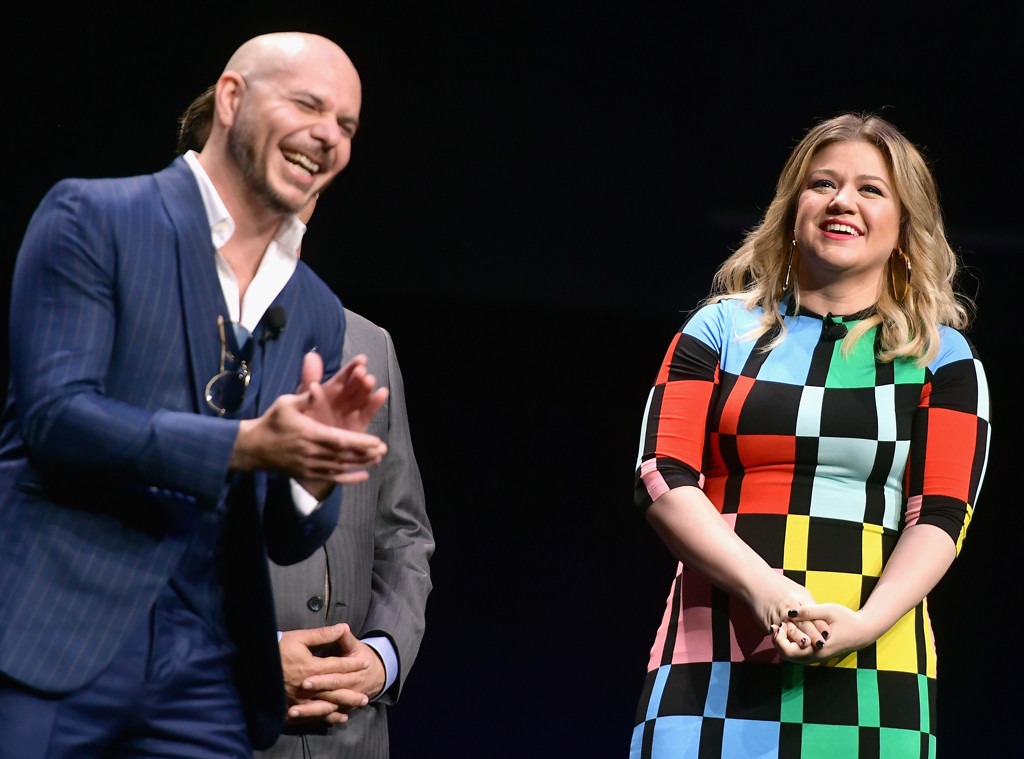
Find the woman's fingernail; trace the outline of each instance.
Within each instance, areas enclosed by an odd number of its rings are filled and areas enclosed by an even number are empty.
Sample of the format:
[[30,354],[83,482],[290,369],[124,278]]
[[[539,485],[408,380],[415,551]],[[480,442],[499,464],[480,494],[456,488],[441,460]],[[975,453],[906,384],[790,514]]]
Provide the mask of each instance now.
[[816,645],[819,650],[822,650],[824,646],[825,645],[824,640],[820,640],[816,642]]
[[829,632],[827,631],[823,631],[821,634],[823,638],[823,639],[827,640],[829,636]]
[[790,609],[788,612],[788,616],[791,618],[795,618],[798,614],[797,610],[795,609]]

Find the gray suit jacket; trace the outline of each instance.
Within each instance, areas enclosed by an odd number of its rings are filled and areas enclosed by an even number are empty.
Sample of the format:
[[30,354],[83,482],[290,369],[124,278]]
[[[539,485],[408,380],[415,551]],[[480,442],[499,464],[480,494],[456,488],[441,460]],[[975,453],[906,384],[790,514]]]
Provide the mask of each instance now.
[[313,756],[387,759],[389,751],[386,706],[396,701],[417,654],[424,631],[426,601],[432,587],[428,563],[435,546],[425,507],[423,488],[411,442],[402,378],[389,332],[347,309],[343,362],[362,352],[368,357],[368,367],[381,385],[391,388],[387,405],[376,415],[368,431],[386,440],[389,450],[381,464],[371,469],[368,481],[346,488],[339,524],[323,548],[302,563],[286,567],[270,565],[279,628],[283,630],[315,627],[342,622],[348,623],[358,638],[384,634],[393,642],[401,668],[394,685],[375,702],[352,713],[347,723],[333,727],[313,726],[301,735],[284,734],[270,750],[255,755],[264,759],[305,756],[303,742]]

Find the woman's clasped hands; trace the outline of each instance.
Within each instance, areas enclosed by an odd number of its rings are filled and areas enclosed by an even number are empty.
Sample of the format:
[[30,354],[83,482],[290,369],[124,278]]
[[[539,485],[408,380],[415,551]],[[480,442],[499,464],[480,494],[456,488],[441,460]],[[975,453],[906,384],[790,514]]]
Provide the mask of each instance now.
[[838,603],[812,603],[788,609],[784,618],[770,625],[770,636],[777,651],[782,659],[798,663],[816,662],[834,658],[864,647],[875,639],[863,614]]

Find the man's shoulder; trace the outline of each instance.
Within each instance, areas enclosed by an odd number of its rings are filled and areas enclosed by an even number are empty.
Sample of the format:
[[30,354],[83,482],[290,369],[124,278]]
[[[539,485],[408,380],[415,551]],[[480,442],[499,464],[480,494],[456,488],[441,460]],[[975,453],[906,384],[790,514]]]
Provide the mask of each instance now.
[[153,197],[154,181],[167,171],[162,172],[115,177],[66,177],[55,182],[47,193],[49,197],[80,198],[82,202],[90,202],[94,204],[114,203],[120,205],[126,204],[141,194],[147,197]]
[[346,307],[344,310],[347,328],[355,330],[365,334],[378,336],[383,334],[386,331],[381,327],[366,317]]
[[346,325],[345,329],[344,352],[346,359],[361,353],[368,357],[370,371],[382,376],[386,374],[389,361],[397,361],[388,331],[366,317],[345,307]]
[[186,178],[191,176],[187,166],[183,159],[178,158],[158,170],[125,175],[92,177],[76,176],[62,178],[53,184],[55,188],[81,187],[94,188],[125,188],[139,185],[152,186],[153,180]]
[[187,207],[187,199],[183,202],[167,204],[167,198],[184,197],[180,190],[182,184],[170,168],[156,173],[114,177],[68,177],[60,179],[51,186],[38,206],[36,223],[52,225],[67,219],[73,220],[79,228],[134,234],[134,230],[145,230],[145,234],[152,234],[158,219],[164,218],[172,207]]

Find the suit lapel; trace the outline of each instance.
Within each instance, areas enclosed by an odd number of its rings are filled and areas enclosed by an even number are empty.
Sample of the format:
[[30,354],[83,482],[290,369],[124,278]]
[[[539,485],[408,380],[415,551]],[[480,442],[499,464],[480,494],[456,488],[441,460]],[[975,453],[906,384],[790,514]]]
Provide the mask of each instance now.
[[[162,198],[177,235],[178,273],[185,327],[189,366],[195,395],[194,402],[200,413],[208,413],[205,397],[205,386],[220,361],[220,344],[217,329],[217,316],[229,314],[216,269],[214,248],[199,189],[191,170],[180,157],[167,169],[155,175]],[[302,332],[302,304],[298,278],[294,273],[273,304],[283,308],[286,316],[285,337],[258,343],[266,327],[261,323],[254,332],[256,360],[252,369],[259,372],[256,414],[262,414],[279,394],[295,392],[300,372],[303,348],[290,332]]]
[[206,413],[205,386],[209,379],[209,367],[219,367],[220,355],[220,343],[217,328],[217,316],[228,312],[216,269],[214,249],[201,195],[196,180],[184,159],[178,158],[169,168],[155,175],[164,204],[177,234],[178,273],[185,327],[189,366],[192,377],[195,407],[202,413]]
[[[261,346],[256,346],[261,358],[258,367],[261,375],[257,413],[261,415],[279,394],[295,392],[300,375],[301,363],[301,355],[297,354],[297,343],[293,334],[300,331],[301,318],[296,278],[294,274],[270,307],[278,306],[284,309],[286,319],[284,336],[267,341]],[[265,325],[261,323],[256,332],[256,339],[260,339],[264,335]]]

